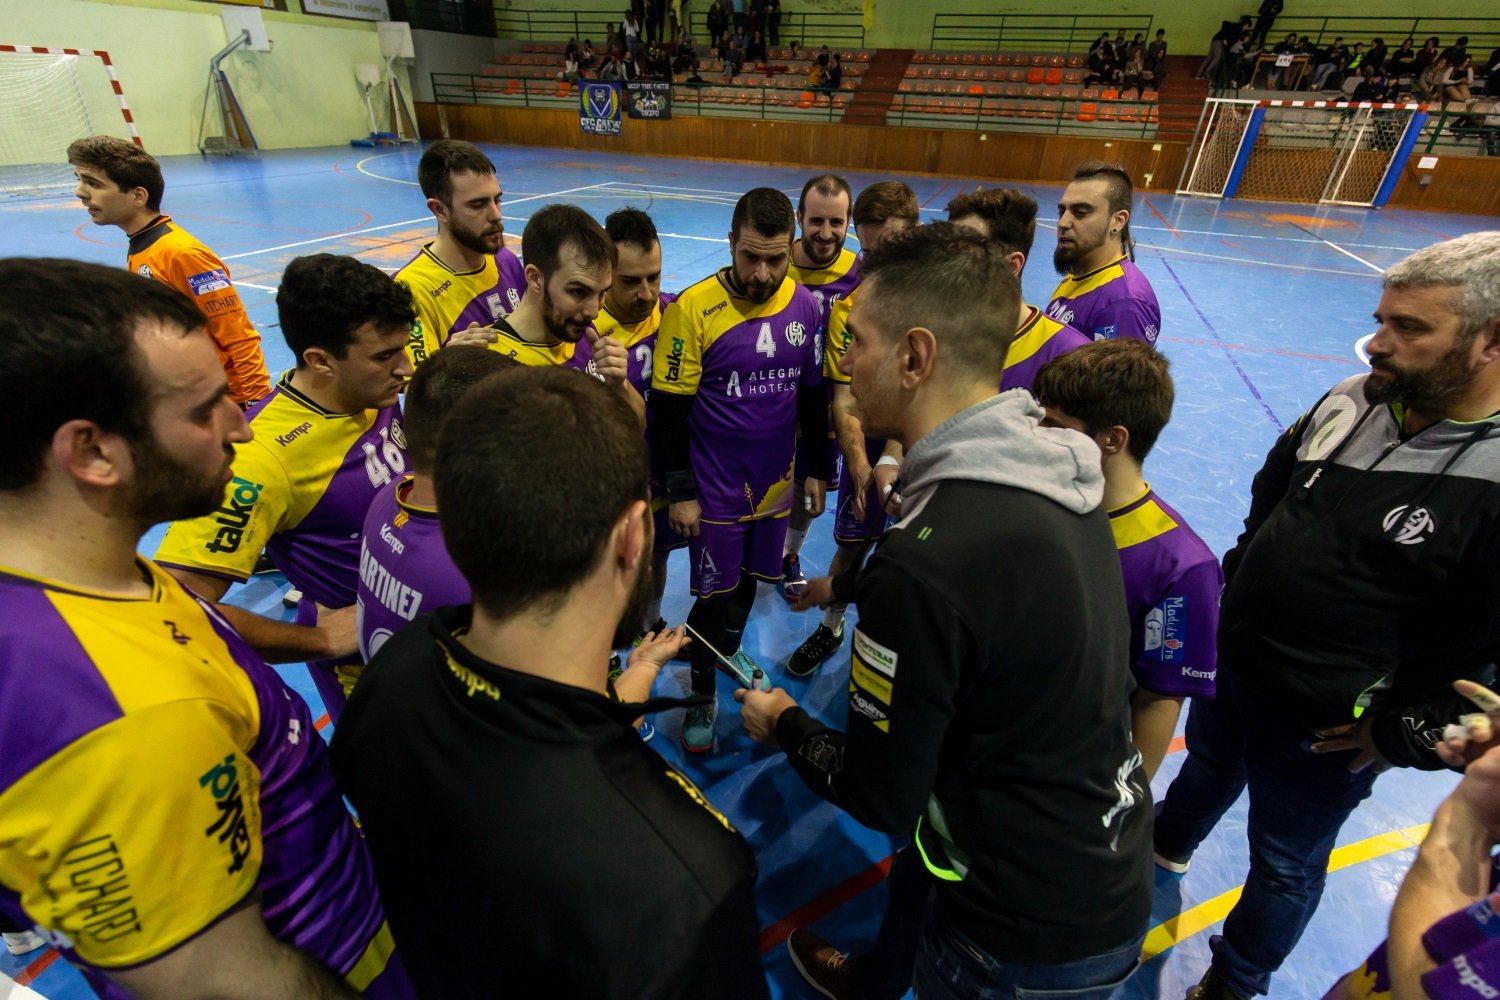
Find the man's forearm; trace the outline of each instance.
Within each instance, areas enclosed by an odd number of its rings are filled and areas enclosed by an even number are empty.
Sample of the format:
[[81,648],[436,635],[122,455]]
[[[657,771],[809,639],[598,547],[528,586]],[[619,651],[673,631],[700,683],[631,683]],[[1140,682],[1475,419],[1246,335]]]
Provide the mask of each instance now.
[[1423,934],[1436,922],[1486,895],[1491,836],[1451,797],[1439,807],[1414,864],[1403,881],[1391,913],[1387,950],[1393,988],[1392,995],[1397,1000],[1415,1000],[1427,997],[1419,977],[1436,966],[1423,944]]
[[316,627],[275,620],[234,605],[220,603],[216,607],[247,643],[268,663],[293,663],[330,658],[336,654],[329,648],[326,635]]
[[865,436],[861,422],[854,408],[852,395],[846,386],[837,386],[834,391],[832,410],[835,434],[845,461],[851,471],[869,466],[872,462],[865,449]]

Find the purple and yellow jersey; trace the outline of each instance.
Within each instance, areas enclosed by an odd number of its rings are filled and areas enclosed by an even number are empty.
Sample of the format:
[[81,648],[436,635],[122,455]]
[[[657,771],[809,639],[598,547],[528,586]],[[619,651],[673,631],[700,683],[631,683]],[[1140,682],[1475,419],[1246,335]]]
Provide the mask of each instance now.
[[859,279],[859,257],[851,250],[843,248],[831,264],[823,268],[802,268],[794,262],[789,266],[788,276],[794,281],[802,285],[813,295],[818,307],[819,319],[817,330],[820,340],[827,334],[832,308],[857,286]]
[[578,370],[599,379],[593,360],[592,345],[586,335],[576,342],[560,341],[549,344],[539,344],[524,340],[505,319],[501,318],[494,323],[497,340],[487,345],[489,349],[503,354],[521,364],[531,367],[546,367],[554,365]]
[[[1469,1000],[1500,995],[1500,894],[1493,891],[1486,897],[1437,921],[1422,934],[1422,946],[1435,967],[1421,974],[1422,995],[1433,1000]],[[1358,969],[1348,974],[1326,993],[1323,1000],[1389,1000],[1393,995],[1393,984],[1389,970],[1388,943],[1383,941]]]
[[0,913],[23,925],[38,924],[108,1000],[127,997],[98,970],[130,968],[164,956],[206,929],[256,893],[271,935],[311,956],[363,992],[394,960],[370,860],[333,780],[326,749],[306,705],[239,637],[211,604],[195,597],[157,566],[142,558],[136,564],[151,593],[136,597],[80,589],[0,569],[0,807]]
[[806,289],[787,277],[767,302],[755,304],[732,293],[720,272],[687,288],[664,314],[654,364],[653,391],[696,396],[691,415],[689,459],[698,487],[698,501],[705,519],[729,521],[781,514],[790,508],[799,388],[822,385],[814,333],[818,318],[817,303]]
[[464,272],[453,271],[433,254],[429,243],[424,245],[419,253],[396,273],[395,280],[406,284],[410,290],[417,313],[417,320],[410,333],[407,349],[414,367],[447,343],[452,334],[465,329],[472,323],[488,326],[508,315],[519,305],[526,284],[523,266],[514,252],[505,248],[487,257],[479,270]]
[[1139,685],[1158,694],[1213,697],[1217,666],[1216,646],[1220,596],[1224,581],[1220,565],[1205,543],[1190,529],[1183,518],[1148,488],[1141,497],[1108,513],[1121,562],[1131,626],[1132,670]]
[[1037,307],[1029,306],[1030,316],[1020,327],[1007,350],[1000,387],[1001,392],[1016,388],[1031,389],[1037,373],[1048,361],[1090,342],[1089,338],[1076,329],[1045,316]]
[[408,624],[417,614],[432,611],[440,607],[470,603],[471,589],[446,550],[437,511],[409,503],[405,499],[412,482],[410,476],[392,488],[384,489],[371,505],[360,542],[360,574],[356,607],[361,658],[367,663],[385,641]]
[[1155,346],[1160,330],[1161,314],[1155,294],[1147,278],[1133,262],[1122,256],[1112,263],[1081,275],[1068,275],[1058,285],[1046,310],[1048,317],[1075,328],[1093,340],[1133,338]]
[[236,447],[232,476],[221,508],[205,517],[172,523],[155,557],[162,564],[242,582],[251,575],[263,547],[295,588],[327,607],[346,607],[356,600],[360,529],[376,493],[396,482],[407,470],[406,444],[397,406],[351,414],[327,412],[293,387],[290,373],[284,374],[271,395],[249,411],[254,440]]
[[605,306],[593,324],[600,336],[612,336],[628,349],[630,362],[628,379],[633,388],[644,398],[648,397],[652,379],[654,350],[664,311],[677,296],[672,293],[662,292],[651,313],[644,319],[634,324],[621,323]]

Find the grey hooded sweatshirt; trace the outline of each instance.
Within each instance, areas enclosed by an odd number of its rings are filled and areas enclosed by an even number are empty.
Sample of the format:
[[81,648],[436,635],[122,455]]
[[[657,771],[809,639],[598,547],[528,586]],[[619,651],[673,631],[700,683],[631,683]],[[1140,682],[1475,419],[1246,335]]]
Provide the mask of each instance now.
[[1082,434],[1039,426],[1043,413],[1027,393],[1012,391],[975,405],[934,429],[911,448],[903,467],[904,514],[870,559],[853,590],[860,617],[853,639],[847,732],[834,731],[798,708],[782,713],[777,739],[809,786],[873,828],[911,832],[936,885],[943,917],[989,955],[1002,962],[1053,964],[1077,961],[1122,946],[1144,931],[1151,901],[1150,794],[1129,731],[1129,630],[1119,561],[1101,501],[1103,484],[1097,448]]

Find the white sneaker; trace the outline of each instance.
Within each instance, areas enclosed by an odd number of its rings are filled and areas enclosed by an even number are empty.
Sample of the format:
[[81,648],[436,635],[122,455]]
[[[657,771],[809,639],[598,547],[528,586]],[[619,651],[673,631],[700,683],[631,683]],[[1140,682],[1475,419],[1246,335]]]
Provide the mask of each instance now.
[[284,594],[282,598],[283,605],[288,608],[293,609],[298,607],[303,597],[303,593],[299,590],[294,588],[289,588]]
[[1167,858],[1159,853],[1153,852],[1154,861],[1157,867],[1174,874],[1184,874],[1190,869],[1191,859],[1177,861]]
[[47,942],[41,935],[32,930],[10,933],[3,933],[3,937],[6,948],[11,955],[22,956],[46,946]]

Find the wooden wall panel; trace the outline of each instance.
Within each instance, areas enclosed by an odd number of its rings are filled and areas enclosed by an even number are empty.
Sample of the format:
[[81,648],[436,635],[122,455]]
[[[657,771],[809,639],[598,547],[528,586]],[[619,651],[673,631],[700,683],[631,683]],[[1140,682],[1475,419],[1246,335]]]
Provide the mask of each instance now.
[[[665,122],[627,122],[621,137],[591,136],[580,132],[576,113],[567,109],[535,109],[446,104],[443,109],[451,137],[499,143],[636,154],[675,156],[870,172],[918,173],[1026,182],[1065,183],[1078,163],[1092,158],[1124,163],[1140,189],[1174,191],[1188,154],[1187,142],[1097,138],[1039,133],[979,132],[911,127],[858,126],[828,123],[682,116]],[[1434,171],[1416,171],[1414,155],[1389,203],[1394,207],[1500,215],[1500,157],[1443,157]],[[424,136],[441,136],[437,104],[417,102],[417,117]],[[1432,174],[1430,186],[1418,185],[1420,173]],[[1248,175],[1245,187],[1256,189]]]

